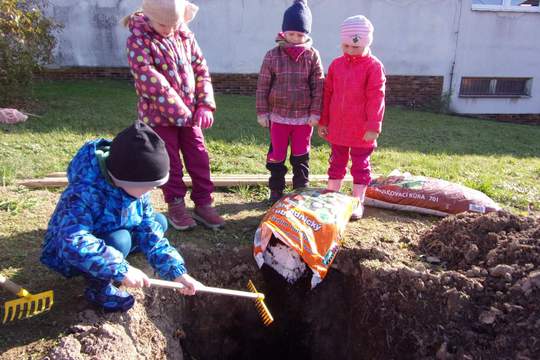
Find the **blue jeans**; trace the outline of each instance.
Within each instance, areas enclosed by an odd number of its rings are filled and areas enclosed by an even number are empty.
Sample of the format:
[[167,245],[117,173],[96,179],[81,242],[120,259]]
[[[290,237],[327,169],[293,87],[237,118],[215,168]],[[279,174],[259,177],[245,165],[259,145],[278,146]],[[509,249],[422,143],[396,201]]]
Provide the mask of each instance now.
[[[133,250],[137,250],[132,248],[132,241],[131,234],[128,230],[124,229],[120,229],[111,233],[98,236],[104,240],[107,245],[113,247],[122,253],[125,259]],[[166,232],[168,228],[168,224],[167,219],[164,214],[159,213],[155,213],[155,219],[162,227],[164,232]]]

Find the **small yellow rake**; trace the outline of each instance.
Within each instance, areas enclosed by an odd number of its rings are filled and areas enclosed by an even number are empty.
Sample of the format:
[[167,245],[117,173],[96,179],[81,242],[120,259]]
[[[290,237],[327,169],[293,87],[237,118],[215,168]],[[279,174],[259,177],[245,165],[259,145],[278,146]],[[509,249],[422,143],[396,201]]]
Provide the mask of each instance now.
[[0,274],[0,286],[20,297],[19,299],[9,301],[5,303],[4,310],[4,314],[2,323],[4,324],[8,321],[12,321],[16,319],[29,318],[47,311],[50,310],[54,302],[54,295],[52,290],[47,291],[37,294],[31,294],[25,289],[16,284]]
[[271,324],[274,320],[265,303],[264,302],[264,298],[265,298],[264,294],[258,292],[253,283],[250,279],[247,286],[249,290],[253,293],[260,295],[256,300],[256,306],[261,316],[263,323],[267,326]]
[[[255,300],[255,304],[263,322],[267,326],[271,324],[274,320],[264,302],[265,295],[257,291],[252,281],[250,279],[248,283],[248,288],[251,292],[226,289],[205,286],[203,285],[196,288],[196,292],[203,292],[248,298]],[[185,286],[177,282],[167,281],[155,279],[149,279],[152,286],[168,288],[181,289]]]

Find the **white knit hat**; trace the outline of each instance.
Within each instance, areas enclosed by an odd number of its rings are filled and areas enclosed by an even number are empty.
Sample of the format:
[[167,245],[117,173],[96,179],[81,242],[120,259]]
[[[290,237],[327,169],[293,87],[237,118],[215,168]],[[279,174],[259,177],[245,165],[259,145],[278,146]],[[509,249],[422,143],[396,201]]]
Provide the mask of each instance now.
[[197,6],[185,0],[143,0],[142,9],[143,13],[151,20],[161,24],[173,26],[177,25],[181,22],[189,22],[194,18],[198,10]]
[[350,45],[355,46],[369,47],[373,40],[373,35],[374,29],[372,23],[365,16],[361,15],[356,15],[358,16],[353,16],[346,19],[341,26],[341,39],[342,43]]

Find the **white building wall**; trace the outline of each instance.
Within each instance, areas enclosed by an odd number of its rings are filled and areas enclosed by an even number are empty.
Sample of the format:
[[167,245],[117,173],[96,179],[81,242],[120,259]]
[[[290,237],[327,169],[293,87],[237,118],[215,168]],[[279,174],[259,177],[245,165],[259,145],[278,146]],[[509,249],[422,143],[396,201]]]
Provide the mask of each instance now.
[[[382,60],[389,75],[415,75],[444,76],[444,89],[449,92],[452,64],[456,61],[453,76],[452,104],[454,110],[464,113],[540,113],[540,65],[540,41],[536,38],[540,24],[540,13],[506,13],[471,11],[471,0],[309,0],[314,19],[313,30],[314,45],[321,53],[326,69],[333,58],[339,56],[339,26],[347,16],[362,14],[368,16],[376,27],[373,53]],[[257,73],[266,50],[274,46],[274,39],[281,26],[283,12],[293,0],[193,0],[200,8],[199,14],[190,26],[195,33],[213,73]],[[128,32],[119,24],[120,18],[138,8],[142,0],[49,0],[50,6],[46,12],[66,26],[60,35],[56,66],[126,66],[124,47]],[[534,76],[532,95],[530,99],[464,99],[457,96],[461,76],[484,76]]]
[[58,44],[56,51],[56,66],[82,66],[97,67],[102,66],[106,67],[127,66],[127,60],[125,56],[125,44],[128,33],[119,23],[123,15],[128,13],[141,2],[137,0],[48,0],[49,5],[45,13],[64,26],[57,36]]
[[[479,113],[488,114],[521,113],[540,114],[540,13],[477,11],[471,10],[470,1],[463,1],[463,5],[455,68],[453,80],[452,103],[452,109],[459,113]],[[519,77],[532,78],[531,97],[515,98],[467,98],[459,97],[459,85],[462,77]]]
[[[314,18],[312,36],[314,40],[314,45],[321,53],[326,68],[335,57],[340,56],[339,43],[339,26],[346,17],[358,14],[364,14],[371,19],[375,28],[375,39],[372,52],[383,61],[389,74],[410,75],[442,75],[450,71],[450,62],[455,44],[453,37],[454,17],[447,14],[455,14],[457,9],[453,1],[435,0],[412,1],[370,0],[339,1],[333,0],[311,0],[310,5]],[[231,0],[227,1],[209,0],[196,2],[201,6],[200,15],[191,26],[203,48],[213,71],[223,73],[257,73],[265,52],[274,46],[274,39],[281,26],[283,11],[291,4],[291,0]]]

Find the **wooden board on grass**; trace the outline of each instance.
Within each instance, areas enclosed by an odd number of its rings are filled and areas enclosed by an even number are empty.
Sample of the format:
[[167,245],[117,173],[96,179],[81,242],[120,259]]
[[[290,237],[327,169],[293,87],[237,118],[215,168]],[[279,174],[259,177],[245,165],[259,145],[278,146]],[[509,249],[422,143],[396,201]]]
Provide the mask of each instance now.
[[[269,175],[265,174],[226,174],[222,175],[211,176],[215,187],[228,187],[254,185],[266,185],[268,182]],[[17,184],[30,188],[50,188],[63,187],[67,185],[68,181],[65,173],[58,172],[56,173],[52,173],[43,178],[31,179],[26,179],[18,181]],[[314,183],[327,181],[327,175],[310,175],[310,181]],[[182,178],[187,186],[191,186],[191,178],[187,176]],[[292,184],[292,175],[286,175],[286,184]],[[348,174],[343,182],[352,182],[352,177]]]

